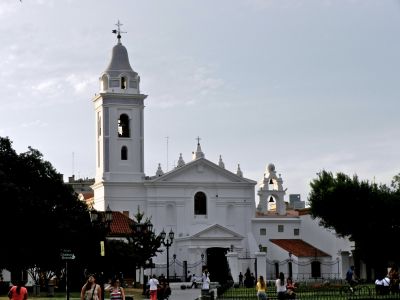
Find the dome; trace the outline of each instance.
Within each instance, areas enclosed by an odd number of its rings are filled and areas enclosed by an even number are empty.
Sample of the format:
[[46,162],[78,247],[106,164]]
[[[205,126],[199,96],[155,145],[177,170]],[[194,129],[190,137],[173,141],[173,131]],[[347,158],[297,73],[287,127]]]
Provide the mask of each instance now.
[[121,44],[119,43],[113,47],[112,52],[111,62],[110,63],[105,71],[106,72],[108,73],[112,71],[117,71],[134,72],[130,65],[129,60],[127,49]]
[[270,163],[271,164],[268,164],[267,168],[270,173],[274,172],[275,171],[275,167],[274,164]]

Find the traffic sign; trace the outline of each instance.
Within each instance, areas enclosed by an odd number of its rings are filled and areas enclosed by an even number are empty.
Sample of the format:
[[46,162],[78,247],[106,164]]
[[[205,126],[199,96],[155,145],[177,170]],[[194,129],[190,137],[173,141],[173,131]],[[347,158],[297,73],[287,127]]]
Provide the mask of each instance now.
[[60,255],[62,260],[71,260],[75,259],[75,255],[71,252],[73,251],[69,249],[62,249]]
[[71,260],[75,259],[75,255],[72,253],[61,253],[61,259],[64,260]]

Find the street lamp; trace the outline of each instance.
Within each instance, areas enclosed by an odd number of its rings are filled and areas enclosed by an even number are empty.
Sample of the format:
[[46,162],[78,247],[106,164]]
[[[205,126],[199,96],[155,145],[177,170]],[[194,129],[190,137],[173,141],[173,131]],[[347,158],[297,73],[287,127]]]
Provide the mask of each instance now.
[[166,234],[164,230],[160,233],[161,243],[166,247],[167,251],[167,283],[169,283],[169,247],[172,245],[174,237],[174,233],[171,227],[171,229],[168,235],[168,238],[166,238]]
[[[93,226],[99,226],[102,232],[102,239],[100,242],[100,256],[105,256],[105,242],[107,238],[107,234],[109,233],[111,225],[113,218],[113,213],[108,204],[105,212],[99,212],[92,208],[89,212],[90,214],[90,219]],[[99,283],[102,289],[102,300],[104,299],[104,286],[102,282],[105,278],[99,278]]]

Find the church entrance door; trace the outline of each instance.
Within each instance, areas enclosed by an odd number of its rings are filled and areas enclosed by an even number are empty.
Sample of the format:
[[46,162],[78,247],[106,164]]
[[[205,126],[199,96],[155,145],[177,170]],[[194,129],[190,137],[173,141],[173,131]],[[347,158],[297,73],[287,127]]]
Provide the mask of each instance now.
[[213,247],[206,250],[207,260],[206,259],[207,264],[207,268],[210,274],[210,280],[213,282],[226,283],[228,279],[229,269],[227,259],[225,255],[228,251],[228,248]]

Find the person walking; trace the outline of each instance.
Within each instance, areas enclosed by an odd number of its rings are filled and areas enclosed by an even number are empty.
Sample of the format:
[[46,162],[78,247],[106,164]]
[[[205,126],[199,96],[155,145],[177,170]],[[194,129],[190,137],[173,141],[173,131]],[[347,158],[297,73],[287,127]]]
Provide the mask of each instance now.
[[279,276],[275,283],[277,295],[278,300],[279,299],[285,299],[286,297],[286,290],[287,292],[285,281],[285,277],[283,272],[281,272],[280,271]]
[[267,300],[266,289],[266,284],[262,275],[260,275],[256,285],[257,295],[258,299],[261,300]]
[[109,287],[105,288],[105,290],[110,292],[110,300],[125,300],[125,292],[123,287],[121,287],[120,280],[118,279],[114,279]]
[[159,281],[157,279],[155,274],[154,273],[152,277],[149,281],[150,299],[151,300],[157,300],[157,290],[159,285]]
[[8,293],[8,298],[11,300],[27,300],[28,298],[28,293],[26,288],[24,285],[23,281],[21,280],[22,281],[18,281],[17,284],[11,287]]
[[88,277],[87,281],[83,286],[81,290],[80,299],[83,300],[97,300],[102,299],[102,293],[101,288],[99,284],[96,284],[96,279],[94,274],[90,274]]

